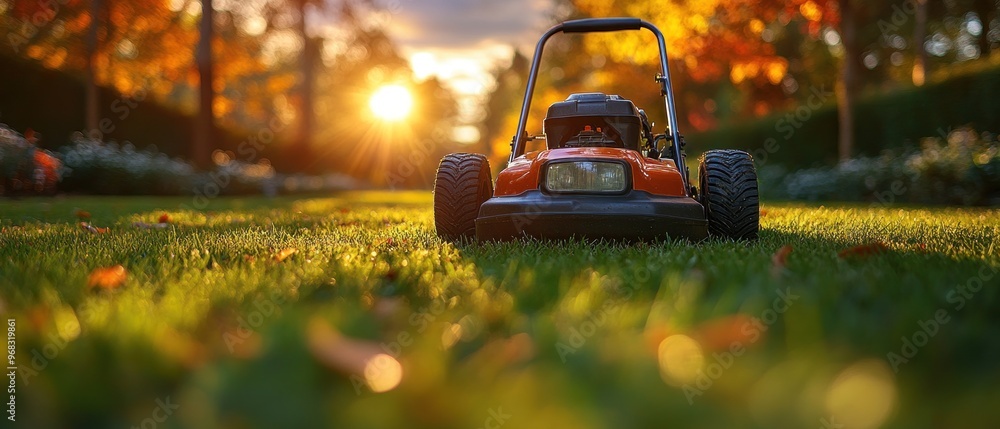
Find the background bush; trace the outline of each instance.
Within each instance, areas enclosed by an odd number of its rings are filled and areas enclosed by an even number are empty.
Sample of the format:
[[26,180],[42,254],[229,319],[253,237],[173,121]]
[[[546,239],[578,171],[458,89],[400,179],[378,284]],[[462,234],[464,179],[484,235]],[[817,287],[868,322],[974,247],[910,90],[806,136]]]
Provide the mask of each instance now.
[[61,189],[68,192],[119,195],[123,194],[172,195],[189,192],[194,182],[195,170],[191,165],[177,158],[172,159],[154,149],[136,150],[132,144],[127,142],[119,146],[116,142],[105,143],[85,138],[78,133],[72,144],[61,148],[60,153],[66,169]]
[[28,139],[16,132],[8,128],[4,124],[0,124],[0,195],[53,194],[56,190],[56,185],[60,179],[61,166],[59,160],[48,151],[38,148],[35,144],[35,139]]
[[935,137],[923,139],[919,149],[912,148],[899,151],[886,150],[878,157],[860,157],[833,167],[819,167],[788,173],[782,166],[766,165],[761,168],[760,183],[762,194],[771,199],[861,201],[885,204],[906,203],[962,205],[1000,205],[1000,145],[995,134],[977,132],[971,129],[960,129],[950,133],[946,139]]
[[[860,156],[875,157],[886,149],[899,150],[914,145],[923,138],[930,136],[944,137],[951,129],[968,127],[984,130],[1000,130],[1000,66],[987,69],[956,73],[940,81],[918,88],[914,87],[863,98],[855,105],[855,153]],[[757,153],[756,160],[771,164],[799,167],[812,167],[820,165],[831,165],[837,162],[838,117],[832,94],[826,105],[815,110],[801,110],[799,118],[789,121],[790,112],[784,112],[753,121],[723,126],[710,131],[686,135],[692,152],[696,153],[711,149],[734,148]],[[766,142],[773,138],[778,148],[761,156]],[[822,90],[834,91],[831,86]]]

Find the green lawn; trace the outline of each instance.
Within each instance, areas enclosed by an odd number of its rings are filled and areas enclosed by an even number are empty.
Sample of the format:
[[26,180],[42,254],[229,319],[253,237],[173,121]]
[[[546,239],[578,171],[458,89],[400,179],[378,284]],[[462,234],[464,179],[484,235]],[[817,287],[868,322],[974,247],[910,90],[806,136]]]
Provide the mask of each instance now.
[[[670,242],[626,246],[574,242],[452,246],[435,238],[429,193],[353,193],[314,199],[219,199],[202,210],[185,210],[191,199],[73,197],[0,202],[0,312],[17,322],[17,419],[21,427],[202,428],[286,427],[391,428],[744,428],[992,428],[1000,418],[1000,245],[1000,211],[842,206],[767,205],[758,243]],[[121,264],[128,273],[124,283],[87,287],[92,270]],[[89,211],[92,225],[110,231],[93,234],[80,227],[77,210]],[[167,228],[140,228],[133,223],[155,224],[163,212],[171,219]],[[785,259],[775,253],[788,244],[792,249]]]

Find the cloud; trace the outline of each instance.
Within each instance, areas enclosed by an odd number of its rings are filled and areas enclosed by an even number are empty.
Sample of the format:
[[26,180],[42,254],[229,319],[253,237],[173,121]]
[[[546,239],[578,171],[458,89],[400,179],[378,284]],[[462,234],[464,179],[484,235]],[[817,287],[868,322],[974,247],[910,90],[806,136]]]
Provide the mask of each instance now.
[[552,2],[547,0],[395,0],[395,4],[389,5],[393,15],[389,30],[400,44],[412,50],[431,49],[466,49],[499,44],[524,48],[532,46],[541,33],[551,25]]

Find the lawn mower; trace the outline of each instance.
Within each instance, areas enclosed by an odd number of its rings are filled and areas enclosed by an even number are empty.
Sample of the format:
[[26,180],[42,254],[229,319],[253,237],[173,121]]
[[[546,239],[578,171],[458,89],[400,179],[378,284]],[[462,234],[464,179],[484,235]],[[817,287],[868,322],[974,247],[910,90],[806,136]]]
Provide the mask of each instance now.
[[[434,188],[434,217],[437,234],[447,241],[502,241],[526,237],[549,239],[573,238],[650,241],[670,237],[699,241],[708,237],[741,240],[756,240],[759,227],[759,210],[757,176],[751,155],[739,150],[711,150],[701,156],[697,186],[691,183],[685,161],[684,140],[679,132],[664,35],[652,24],[637,18],[598,18],[568,21],[551,28],[541,37],[536,48],[507,167],[497,175],[495,187],[487,158],[480,154],[458,153],[445,156],[438,166]],[[533,93],[546,41],[558,33],[608,32],[645,29],[651,31],[659,42],[660,72],[654,77],[666,105],[666,132],[655,135],[644,111],[619,96],[600,93],[573,94],[548,108],[541,135],[529,135],[526,130]],[[545,150],[525,152],[528,141],[545,140]]]

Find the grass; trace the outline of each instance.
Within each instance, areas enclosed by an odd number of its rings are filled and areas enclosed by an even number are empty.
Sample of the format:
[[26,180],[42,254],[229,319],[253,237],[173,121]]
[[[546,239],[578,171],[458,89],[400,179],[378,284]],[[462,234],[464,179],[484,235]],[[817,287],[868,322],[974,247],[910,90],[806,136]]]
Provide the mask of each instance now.
[[[1000,212],[985,210],[767,205],[759,242],[667,242],[626,246],[575,242],[452,246],[435,238],[428,193],[354,193],[314,199],[221,199],[198,211],[181,209],[188,199],[72,197],[1,202],[0,213],[0,310],[17,323],[17,420],[26,427],[331,427],[376,428],[577,427],[884,428],[991,427],[999,418],[1000,313],[998,309]],[[128,271],[125,281],[107,289],[87,287],[92,270],[121,264]],[[111,228],[102,235],[85,231],[73,213],[88,210],[93,226]],[[163,212],[171,218],[168,228],[139,229],[134,222],[155,223]],[[788,244],[792,249],[785,259],[777,251]]]

